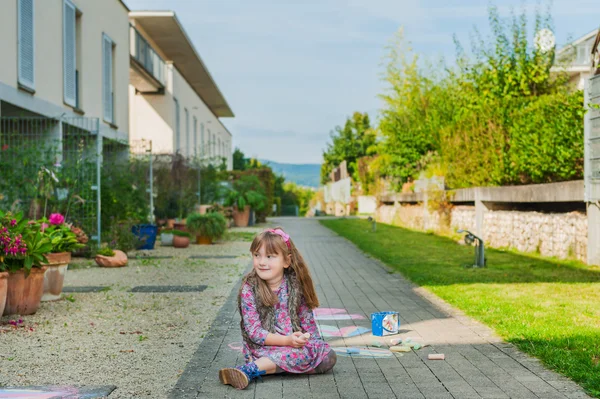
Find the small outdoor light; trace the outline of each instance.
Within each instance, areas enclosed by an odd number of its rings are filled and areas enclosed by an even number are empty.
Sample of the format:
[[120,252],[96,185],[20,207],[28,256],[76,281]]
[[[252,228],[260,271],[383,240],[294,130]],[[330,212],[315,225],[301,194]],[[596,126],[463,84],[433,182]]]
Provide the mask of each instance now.
[[373,231],[371,232],[376,232],[376,222],[374,218],[370,216],[368,217],[368,221],[370,221],[372,225],[371,230]]
[[457,233],[467,233],[464,239],[466,244],[469,245],[475,243],[475,262],[472,267],[476,268],[485,267],[486,265],[484,241],[469,231],[460,229]]

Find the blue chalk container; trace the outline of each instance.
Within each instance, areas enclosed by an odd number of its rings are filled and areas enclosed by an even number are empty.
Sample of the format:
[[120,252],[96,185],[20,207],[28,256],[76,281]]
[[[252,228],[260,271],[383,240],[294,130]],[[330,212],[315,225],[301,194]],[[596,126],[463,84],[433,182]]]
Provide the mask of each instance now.
[[390,311],[371,313],[372,331],[373,336],[384,336],[398,334],[400,325],[399,315],[398,312]]

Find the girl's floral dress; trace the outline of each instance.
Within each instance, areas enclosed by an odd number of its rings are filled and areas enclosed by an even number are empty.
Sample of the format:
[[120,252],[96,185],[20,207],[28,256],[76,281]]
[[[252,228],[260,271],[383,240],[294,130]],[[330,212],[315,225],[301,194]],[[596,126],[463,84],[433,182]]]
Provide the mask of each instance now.
[[[250,339],[255,343],[262,346],[256,349],[250,348],[244,341],[243,350],[247,363],[262,357],[267,357],[283,370],[292,373],[303,373],[308,372],[316,368],[328,354],[331,349],[328,344],[321,339],[312,311],[302,299],[299,308],[299,315],[300,325],[304,333],[308,332],[311,336],[304,348],[294,348],[290,346],[269,346],[263,345],[269,332],[262,327],[251,287],[247,282],[242,289],[241,295],[242,313],[245,329]],[[288,311],[288,286],[285,278],[276,293],[279,299],[275,307],[275,330],[278,334],[287,336],[294,333]]]

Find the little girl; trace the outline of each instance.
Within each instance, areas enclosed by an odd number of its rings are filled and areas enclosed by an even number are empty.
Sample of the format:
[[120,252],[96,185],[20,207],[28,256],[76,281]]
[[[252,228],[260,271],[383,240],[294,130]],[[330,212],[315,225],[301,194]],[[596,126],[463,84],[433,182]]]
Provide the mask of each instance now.
[[253,257],[253,270],[244,277],[238,299],[239,310],[242,317],[241,326],[244,353],[246,364],[238,367],[221,369],[219,373],[220,381],[240,389],[246,388],[251,380],[262,375],[284,372],[313,374],[326,372],[332,369],[336,362],[336,354],[320,337],[312,310],[319,305],[315,289],[307,265],[288,235],[280,228],[264,231],[253,240],[250,250]]

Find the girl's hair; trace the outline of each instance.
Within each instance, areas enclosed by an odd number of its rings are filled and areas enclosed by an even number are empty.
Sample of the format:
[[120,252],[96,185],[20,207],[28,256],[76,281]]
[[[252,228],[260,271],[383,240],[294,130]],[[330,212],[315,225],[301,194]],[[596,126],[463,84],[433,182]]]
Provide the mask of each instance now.
[[[268,230],[266,230],[255,237],[249,250],[253,254],[259,251],[264,246],[266,254],[281,254],[285,259],[289,254],[291,259],[290,267],[284,269],[284,273],[294,273],[295,275],[307,306],[311,309],[317,308],[319,304],[316,292],[308,267],[299,251],[295,246],[291,239],[286,242],[283,237]],[[254,269],[248,274],[247,278],[251,276],[257,282],[256,295],[260,297],[261,303],[267,306],[275,306],[278,300],[277,296],[273,292],[265,281],[259,278]],[[279,226],[274,229],[284,231]]]

